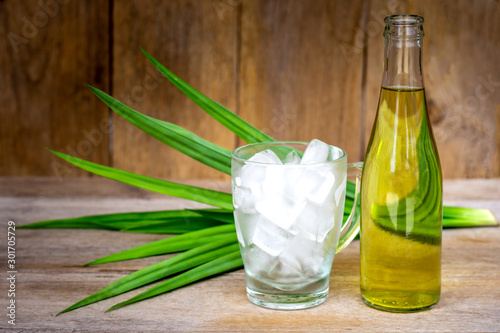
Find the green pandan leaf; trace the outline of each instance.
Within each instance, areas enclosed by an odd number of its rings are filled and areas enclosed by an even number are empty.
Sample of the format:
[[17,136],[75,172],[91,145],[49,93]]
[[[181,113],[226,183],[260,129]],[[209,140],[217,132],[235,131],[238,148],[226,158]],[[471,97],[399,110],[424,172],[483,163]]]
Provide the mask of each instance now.
[[443,227],[447,228],[466,227],[496,226],[500,225],[496,218],[491,211],[487,209],[477,208],[468,208],[448,206],[443,206]]
[[53,153],[72,164],[83,169],[104,177],[122,182],[130,185],[160,193],[200,202],[225,209],[233,210],[231,194],[211,190],[162,180],[137,174],[122,170],[101,165],[58,152],[50,150]]
[[153,282],[167,277],[173,274],[184,271],[224,256],[230,253],[234,253],[238,248],[237,244],[228,245],[227,240],[221,240],[198,247],[182,253],[176,256],[144,268],[128,275],[114,282],[108,286],[65,309],[58,314],[64,313],[126,292],[143,286]]
[[162,294],[186,285],[200,280],[204,278],[241,268],[243,264],[238,247],[234,245],[234,250],[230,253],[176,276],[158,284],[144,292],[126,301],[119,303],[107,310],[108,311],[114,310],[133,303]]
[[136,223],[136,224],[128,228],[121,229],[120,231],[129,232],[139,233],[162,234],[180,234],[204,229],[225,224],[227,223],[208,219],[196,219],[187,223],[184,221],[178,221],[160,222],[156,221],[152,222],[148,221]]
[[234,223],[234,216],[232,211],[225,210],[219,209],[191,209],[190,211],[194,213],[197,213],[207,218],[228,223]]
[[[142,232],[150,227],[163,231],[157,233],[168,233],[173,234],[196,230],[226,222],[212,220],[202,214],[189,210],[171,210],[169,211],[135,212],[85,216],[80,217],[50,220],[33,223],[27,225],[19,226],[20,229],[51,229],[55,228],[64,229],[100,229],[120,231],[125,231]],[[206,209],[199,209],[200,213]],[[210,209],[206,211],[214,211]]]
[[230,175],[231,151],[214,144],[177,125],[146,116],[134,110],[98,89],[90,86],[88,86],[99,98],[113,110],[125,119],[140,129],[162,142],[186,155],[191,157],[198,161],[225,173]]
[[182,80],[177,76],[161,64],[154,58],[141,48],[141,49],[146,56],[161,73],[173,84],[203,110],[220,123],[246,142],[251,143],[269,141],[275,141],[272,137],[268,135],[251,125],[223,106],[207,97]]
[[149,243],[101,258],[86,264],[86,266],[141,258],[158,255],[184,251],[205,244],[217,241],[222,239],[226,239],[233,242],[237,242],[237,239],[234,225],[228,224],[222,225],[186,233],[173,237],[167,238]]

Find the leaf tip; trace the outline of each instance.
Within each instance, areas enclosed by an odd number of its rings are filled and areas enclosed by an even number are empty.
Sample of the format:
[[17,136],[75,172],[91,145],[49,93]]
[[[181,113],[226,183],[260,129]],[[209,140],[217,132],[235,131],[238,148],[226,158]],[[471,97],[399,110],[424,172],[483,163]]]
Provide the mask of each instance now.
[[144,54],[145,55],[147,56],[145,57],[152,58],[150,54],[141,46],[140,47],[141,50]]
[[122,303],[119,303],[115,305],[106,310],[105,313],[113,311],[118,309],[124,306]]
[[71,306],[59,312],[55,315],[56,317],[62,314],[70,311],[73,310],[73,306]]
[[57,156],[63,159],[65,159],[65,157],[66,155],[62,153],[49,148],[46,148],[48,151]]
[[85,85],[96,95],[100,98],[101,95],[105,93],[99,89],[87,84]]
[[98,259],[97,259],[93,261],[83,264],[82,267],[92,266],[94,265],[98,265],[98,264],[102,263],[102,259],[101,261],[102,258]]

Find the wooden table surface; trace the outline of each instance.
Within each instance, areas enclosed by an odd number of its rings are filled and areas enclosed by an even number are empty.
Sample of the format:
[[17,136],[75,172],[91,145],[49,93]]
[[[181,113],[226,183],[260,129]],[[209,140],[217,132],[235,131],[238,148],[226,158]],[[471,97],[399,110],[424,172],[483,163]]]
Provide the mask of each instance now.
[[[279,311],[265,309],[252,304],[246,299],[244,273],[242,269],[218,276],[112,312],[104,313],[107,308],[144,290],[140,289],[55,317],[57,312],[131,272],[163,259],[159,257],[88,267],[80,266],[96,258],[164,237],[159,235],[138,234],[93,230],[16,230],[16,329],[22,331],[51,332],[89,331],[110,332],[157,331],[217,332],[254,331],[318,332],[329,331],[382,331],[496,332],[500,332],[500,227],[449,229],[443,231],[442,296],[438,305],[430,311],[408,314],[387,313],[370,308],[361,301],[359,290],[359,243],[355,241],[335,257],[330,283],[330,295],[326,302],[315,308],[296,311]],[[139,211],[193,207],[203,207],[198,204],[135,189],[119,183],[96,178],[59,181],[51,178],[0,178],[1,265],[2,269],[0,287],[0,330],[15,328],[7,322],[8,289],[6,239],[8,220],[20,225],[46,219],[126,211]],[[500,219],[500,179],[487,180],[458,180],[445,182],[445,204],[489,208]],[[229,186],[226,182],[207,182],[213,188],[228,190]]]

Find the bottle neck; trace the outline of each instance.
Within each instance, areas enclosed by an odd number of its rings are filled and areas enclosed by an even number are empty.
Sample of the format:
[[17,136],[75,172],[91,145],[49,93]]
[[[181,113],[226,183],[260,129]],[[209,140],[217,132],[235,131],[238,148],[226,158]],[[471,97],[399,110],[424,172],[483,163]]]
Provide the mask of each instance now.
[[423,80],[421,62],[421,55],[423,31],[421,21],[412,18],[408,19],[408,16],[398,16],[399,18],[403,17],[407,20],[397,19],[393,17],[386,18],[386,26],[384,34],[385,38],[385,53],[384,74],[382,82],[382,87],[390,88],[415,89],[424,87]]

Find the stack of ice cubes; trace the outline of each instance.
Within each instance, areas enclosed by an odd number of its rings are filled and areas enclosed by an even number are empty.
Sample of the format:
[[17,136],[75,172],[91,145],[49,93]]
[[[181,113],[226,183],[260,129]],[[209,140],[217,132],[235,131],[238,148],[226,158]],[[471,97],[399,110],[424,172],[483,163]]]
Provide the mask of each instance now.
[[[312,140],[303,154],[302,158],[292,149],[282,161],[271,149],[256,154],[248,160],[257,163],[245,164],[234,179],[233,190],[233,200],[237,225],[238,238],[241,245],[247,272],[252,272],[262,278],[279,279],[283,281],[299,282],[319,275],[326,251],[335,252],[331,247],[336,247],[342,215],[345,192],[345,172],[335,170],[335,165],[325,162],[339,157],[340,151],[319,140]],[[329,272],[329,266],[322,269]]]

